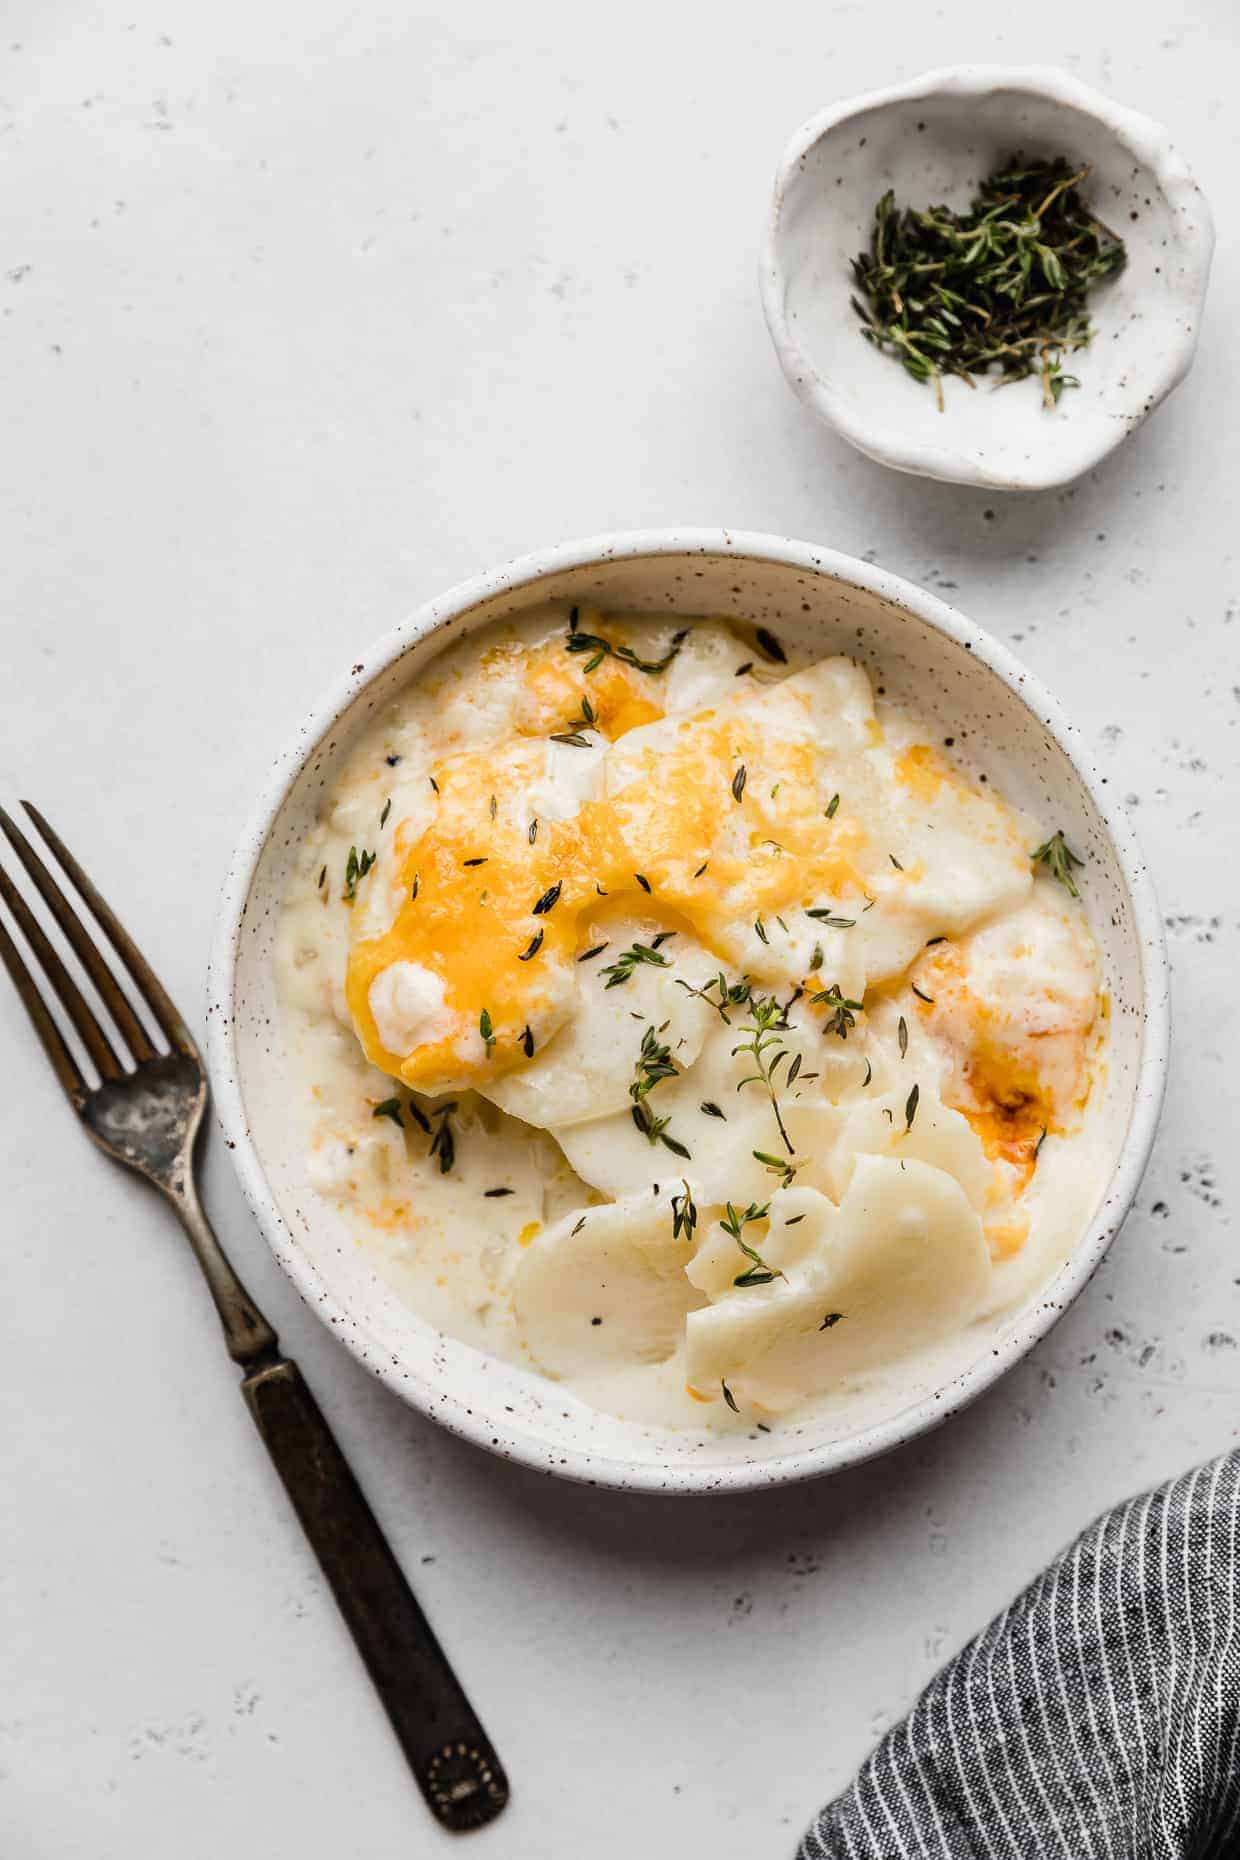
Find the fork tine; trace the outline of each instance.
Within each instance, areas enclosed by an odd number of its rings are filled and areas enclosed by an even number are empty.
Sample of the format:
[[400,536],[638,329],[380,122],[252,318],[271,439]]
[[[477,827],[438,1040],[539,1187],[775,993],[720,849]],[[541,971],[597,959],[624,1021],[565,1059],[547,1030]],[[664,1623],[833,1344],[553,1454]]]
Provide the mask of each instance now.
[[86,970],[127,1044],[136,1063],[155,1057],[156,1050],[99,950],[42,860],[7,812],[0,806],[0,829],[9,841],[52,916]]
[[172,1047],[187,1057],[198,1059],[197,1048],[189,1031],[157,977],[115,915],[82,868],[37,808],[25,799],[22,803],[44,840],[108,937]]
[[55,1023],[32,976],[26,966],[4,923],[0,920],[0,956],[27,1011],[57,1077],[75,1107],[79,1110],[86,1095],[85,1082]]
[[13,915],[42,969],[50,987],[71,1020],[101,1078],[111,1080],[124,1077],[124,1070],[90,1007],[23,897],[4,868],[0,865],[0,897]]

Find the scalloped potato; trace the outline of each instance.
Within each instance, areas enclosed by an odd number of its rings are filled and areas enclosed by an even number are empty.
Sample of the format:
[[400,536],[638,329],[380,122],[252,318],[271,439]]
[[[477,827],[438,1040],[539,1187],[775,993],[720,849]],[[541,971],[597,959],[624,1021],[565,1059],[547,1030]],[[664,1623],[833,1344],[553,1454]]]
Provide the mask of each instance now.
[[865,668],[839,656],[812,663],[731,622],[614,614],[552,605],[452,646],[366,730],[300,854],[282,913],[277,962],[286,1020],[302,1059],[310,1184],[337,1204],[402,1296],[432,1325],[557,1381],[594,1406],[674,1428],[768,1427],[917,1353],[1046,1278],[1086,1221],[1100,1185],[1088,1126],[1106,1030],[1102,977],[1083,909],[1031,856],[1048,834],[944,753],[912,715],[876,698]]

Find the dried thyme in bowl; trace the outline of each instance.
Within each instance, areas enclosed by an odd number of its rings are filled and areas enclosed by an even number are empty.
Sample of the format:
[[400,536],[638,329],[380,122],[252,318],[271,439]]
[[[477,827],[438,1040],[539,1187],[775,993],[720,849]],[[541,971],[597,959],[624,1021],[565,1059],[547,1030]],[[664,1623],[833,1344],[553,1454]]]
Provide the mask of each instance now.
[[861,295],[852,297],[866,339],[895,356],[915,379],[933,383],[943,408],[942,376],[955,375],[974,387],[974,374],[996,374],[1005,381],[1038,375],[1045,407],[1055,408],[1064,389],[1080,383],[1061,368],[1064,355],[1088,344],[1093,332],[1087,308],[1088,292],[1125,264],[1125,245],[1084,206],[1077,189],[1090,172],[1061,158],[1024,164],[1018,154],[985,180],[967,213],[957,214],[943,206],[922,210],[898,207],[890,190],[877,202],[870,248],[853,261],[852,271]]

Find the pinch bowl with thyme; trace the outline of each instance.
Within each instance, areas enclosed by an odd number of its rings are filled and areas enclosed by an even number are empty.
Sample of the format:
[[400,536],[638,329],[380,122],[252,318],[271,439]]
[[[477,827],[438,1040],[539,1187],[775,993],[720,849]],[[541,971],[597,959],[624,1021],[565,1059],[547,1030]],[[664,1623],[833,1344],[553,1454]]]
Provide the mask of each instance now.
[[985,636],[923,594],[847,559],[775,539],[655,532],[552,551],[448,596],[378,648],[311,725],[234,868],[212,969],[223,1114],[249,1194],[279,1256],[351,1348],[419,1407],[493,1449],[580,1478],[683,1492],[772,1483],[859,1459],[941,1417],[1027,1347],[1085,1279],[1136,1187],[1160,1092],[1166,988],[1155,911],[1124,823],[1111,817],[1053,706]]
[[785,375],[804,403],[871,458],[905,471],[995,489],[1035,489],[1065,483],[1096,464],[1144,419],[1184,376],[1195,353],[1213,243],[1208,207],[1164,130],[1058,71],[963,65],[833,106],[795,132],[779,168],[762,251],[761,284],[767,322]]

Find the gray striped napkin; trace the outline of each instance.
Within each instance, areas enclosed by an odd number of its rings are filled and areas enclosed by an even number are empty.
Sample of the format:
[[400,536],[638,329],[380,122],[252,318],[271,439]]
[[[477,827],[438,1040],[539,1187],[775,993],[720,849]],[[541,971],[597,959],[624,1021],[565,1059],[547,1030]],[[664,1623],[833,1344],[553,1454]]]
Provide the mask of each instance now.
[[823,1810],[800,1846],[798,1860],[1125,1860],[1179,1860],[1240,1855],[1240,1626],[1237,1519],[1240,1508],[1240,1454],[1232,1453],[1104,1515],[935,1678],[906,1719],[887,1734],[843,1796]]

